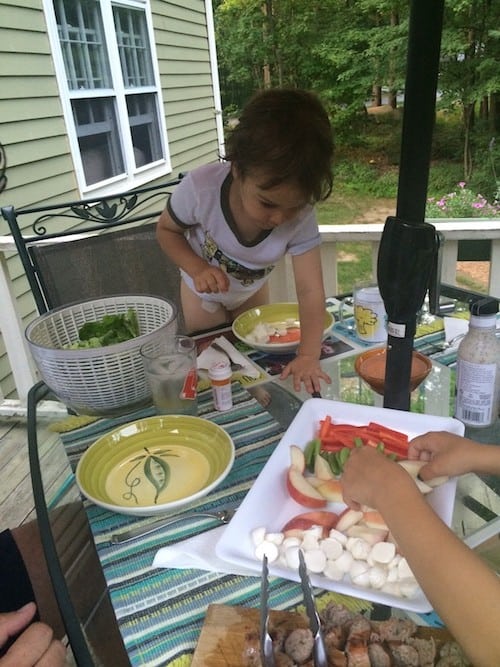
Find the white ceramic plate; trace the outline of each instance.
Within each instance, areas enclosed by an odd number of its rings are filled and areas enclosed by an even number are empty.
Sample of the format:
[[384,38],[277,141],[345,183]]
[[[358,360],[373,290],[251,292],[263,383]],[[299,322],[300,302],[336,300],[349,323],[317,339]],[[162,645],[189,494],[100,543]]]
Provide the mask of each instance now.
[[[254,528],[265,526],[268,531],[279,531],[289,518],[308,510],[290,498],[285,486],[285,473],[290,464],[290,445],[294,444],[303,448],[309,440],[316,436],[319,420],[329,415],[334,419],[357,425],[362,425],[374,421],[406,433],[411,438],[431,430],[444,430],[461,435],[465,432],[463,424],[455,419],[331,401],[326,399],[309,399],[302,406],[261,473],[249,491],[237,513],[225,530],[216,547],[216,553],[222,559],[249,568],[260,574],[261,562],[255,558],[250,535]],[[375,589],[356,586],[347,581],[335,582],[321,575],[311,574],[312,585],[326,589],[394,607],[421,613],[429,612],[432,608],[422,591],[412,598],[404,598],[381,592]],[[451,525],[456,489],[456,477],[433,490],[427,497],[434,509],[447,525]],[[269,567],[271,574],[296,581],[300,580],[297,572],[272,562]],[[345,505],[332,503],[326,508],[338,513]]]

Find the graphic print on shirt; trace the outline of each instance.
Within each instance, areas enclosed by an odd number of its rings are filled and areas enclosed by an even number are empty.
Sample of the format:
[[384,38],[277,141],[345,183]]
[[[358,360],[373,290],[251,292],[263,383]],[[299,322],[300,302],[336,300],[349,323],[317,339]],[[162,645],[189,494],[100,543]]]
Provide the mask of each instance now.
[[205,237],[202,249],[204,259],[212,263],[216,262],[222,268],[226,271],[226,273],[242,283],[242,285],[252,285],[256,280],[260,280],[266,276],[274,269],[274,265],[259,269],[252,269],[245,266],[230,258],[222,252],[208,232],[205,232]]

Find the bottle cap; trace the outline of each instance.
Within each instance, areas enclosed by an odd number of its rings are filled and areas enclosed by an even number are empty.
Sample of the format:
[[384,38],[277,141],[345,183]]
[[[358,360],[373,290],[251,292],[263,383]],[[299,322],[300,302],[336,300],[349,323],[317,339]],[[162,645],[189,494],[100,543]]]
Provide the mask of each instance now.
[[493,297],[486,297],[475,300],[471,303],[469,308],[471,315],[476,316],[483,316],[494,315],[498,312],[499,308],[499,303],[497,299]]
[[229,361],[218,361],[210,366],[208,370],[209,379],[220,380],[229,378],[233,375],[230,367]]

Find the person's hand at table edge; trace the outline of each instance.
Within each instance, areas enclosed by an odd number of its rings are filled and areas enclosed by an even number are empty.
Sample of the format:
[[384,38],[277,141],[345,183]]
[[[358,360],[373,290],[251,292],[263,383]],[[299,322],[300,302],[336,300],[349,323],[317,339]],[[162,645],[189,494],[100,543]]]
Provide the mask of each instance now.
[[21,633],[0,660],[0,667],[64,667],[66,663],[66,649],[62,642],[53,638],[53,630],[44,623],[39,622],[31,623],[36,611],[36,603],[30,602],[16,611],[0,614],[0,645],[2,646],[12,637]]

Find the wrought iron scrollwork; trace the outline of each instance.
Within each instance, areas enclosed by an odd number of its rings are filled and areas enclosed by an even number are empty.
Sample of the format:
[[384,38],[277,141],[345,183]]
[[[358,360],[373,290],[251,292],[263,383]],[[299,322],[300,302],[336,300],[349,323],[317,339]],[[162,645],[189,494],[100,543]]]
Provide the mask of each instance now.
[[6,177],[7,162],[6,155],[4,147],[0,141],[0,194],[4,190],[7,184],[7,175]]
[[41,237],[48,234],[47,223],[56,219],[69,219],[83,221],[91,225],[83,228],[88,231],[106,227],[110,228],[118,225],[125,220],[131,221],[131,217],[139,213],[139,209],[144,210],[149,202],[165,199],[169,193],[165,190],[158,190],[146,196],[140,196],[134,192],[118,196],[85,202],[76,202],[72,205],[68,204],[65,210],[54,207],[51,211],[40,216],[32,223],[32,230],[36,235]]

